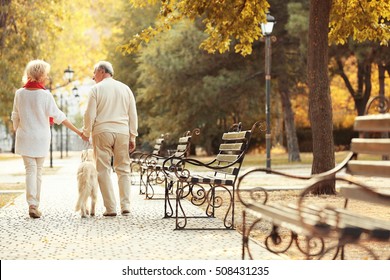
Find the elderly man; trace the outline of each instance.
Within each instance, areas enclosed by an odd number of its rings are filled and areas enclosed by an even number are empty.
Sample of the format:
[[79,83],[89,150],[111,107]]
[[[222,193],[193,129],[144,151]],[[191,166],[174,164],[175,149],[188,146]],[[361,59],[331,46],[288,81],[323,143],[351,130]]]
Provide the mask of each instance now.
[[96,162],[96,166],[98,173],[98,179],[106,210],[103,215],[112,217],[117,215],[117,206],[111,179],[111,159],[113,156],[113,166],[118,178],[121,211],[122,215],[126,215],[130,213],[130,181],[129,177],[130,173],[130,164],[129,153],[135,149],[135,141],[137,134],[138,120],[134,95],[129,87],[113,78],[114,71],[111,63],[104,61],[99,61],[94,68],[94,79],[97,83],[92,88],[89,97],[86,111],[84,115],[84,124],[82,138],[87,142],[92,134],[92,141]]

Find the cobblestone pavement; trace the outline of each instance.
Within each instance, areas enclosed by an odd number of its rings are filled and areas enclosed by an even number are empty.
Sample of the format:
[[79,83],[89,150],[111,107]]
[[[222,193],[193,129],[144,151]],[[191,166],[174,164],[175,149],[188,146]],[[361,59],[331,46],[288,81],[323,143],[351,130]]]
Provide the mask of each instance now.
[[[143,196],[139,195],[138,186],[133,186],[131,194],[131,216],[102,217],[103,209],[101,196],[98,201],[96,217],[82,219],[74,210],[77,197],[77,188],[76,173],[79,162],[79,153],[74,153],[62,160],[55,159],[54,165],[62,167],[54,174],[46,174],[43,178],[40,209],[44,215],[39,219],[31,219],[28,215],[28,209],[24,194],[20,195],[14,203],[0,209],[0,260],[80,260],[84,259],[92,260],[241,260],[241,235],[233,230],[190,230],[178,231],[174,230],[174,219],[162,219],[163,213],[164,201],[159,199],[145,200]],[[16,158],[0,162],[0,182],[24,182],[24,168],[21,158]],[[276,260],[281,258],[269,252],[259,245],[253,244],[252,249],[257,259]],[[216,219],[196,219],[200,226],[212,223],[222,223]],[[117,190],[116,175],[113,174],[114,185]],[[200,211],[194,205],[192,211]],[[49,163],[47,158],[45,165]]]

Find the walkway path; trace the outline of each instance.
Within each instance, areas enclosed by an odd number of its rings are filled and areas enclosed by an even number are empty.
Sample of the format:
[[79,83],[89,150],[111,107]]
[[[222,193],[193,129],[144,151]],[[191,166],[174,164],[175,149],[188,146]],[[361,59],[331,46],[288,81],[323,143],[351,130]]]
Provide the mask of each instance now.
[[[28,217],[28,209],[24,195],[19,196],[14,203],[0,210],[0,259],[7,260],[33,260],[37,259],[58,260],[86,259],[91,260],[219,260],[241,260],[241,235],[233,230],[200,230],[174,231],[174,219],[162,219],[164,200],[146,200],[138,194],[138,187],[133,187],[131,197],[131,215],[111,218],[102,216],[103,210],[102,201],[99,196],[97,208],[97,217],[81,219],[79,214],[73,211],[77,197],[77,188],[76,173],[79,162],[79,154],[77,153],[62,160],[55,159],[55,166],[62,166],[55,174],[44,175],[42,188],[40,208],[43,214],[42,219],[32,219]],[[0,182],[24,182],[24,170],[21,158],[4,161],[0,161]],[[254,250],[257,259],[277,260],[281,258],[270,253],[259,245]],[[200,219],[200,223],[210,223],[210,219]],[[116,175],[113,173],[113,181],[116,182]],[[196,207],[192,211],[199,211]]]

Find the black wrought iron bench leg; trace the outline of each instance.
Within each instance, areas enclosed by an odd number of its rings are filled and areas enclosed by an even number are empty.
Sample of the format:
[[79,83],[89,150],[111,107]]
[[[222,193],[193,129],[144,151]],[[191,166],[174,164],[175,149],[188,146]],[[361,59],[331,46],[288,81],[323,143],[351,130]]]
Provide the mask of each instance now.
[[169,181],[169,183],[167,179],[165,181],[165,189],[164,194],[165,192],[164,203],[164,218],[171,218],[173,214],[173,208],[170,199],[170,194],[173,194],[173,186],[174,182],[173,181]]

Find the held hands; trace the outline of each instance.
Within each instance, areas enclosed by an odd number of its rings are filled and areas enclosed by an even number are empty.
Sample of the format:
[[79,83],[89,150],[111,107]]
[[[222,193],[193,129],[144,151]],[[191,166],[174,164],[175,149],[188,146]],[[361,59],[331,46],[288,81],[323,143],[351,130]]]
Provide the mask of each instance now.
[[87,137],[83,134],[82,133],[81,137],[84,141],[89,142],[89,137]]
[[82,138],[83,141],[89,142],[89,137],[86,137],[83,133],[82,131],[79,131],[78,135]]

